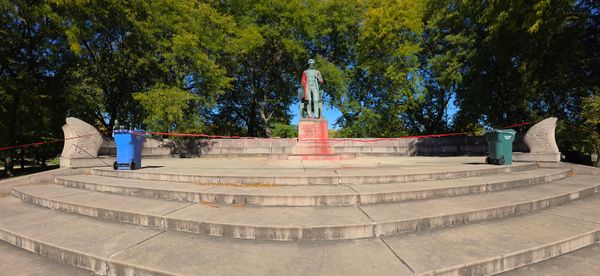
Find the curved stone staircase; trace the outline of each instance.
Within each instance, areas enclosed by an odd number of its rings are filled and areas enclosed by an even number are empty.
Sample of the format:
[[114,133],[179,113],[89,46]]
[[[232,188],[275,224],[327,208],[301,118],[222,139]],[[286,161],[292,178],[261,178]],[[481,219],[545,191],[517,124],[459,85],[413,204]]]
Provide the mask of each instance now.
[[232,169],[225,166],[201,169],[190,167],[152,166],[136,171],[115,171],[103,168],[92,169],[89,174],[56,177],[53,183],[15,187],[11,197],[0,198],[0,240],[59,262],[104,275],[352,275],[488,275],[512,270],[564,254],[595,243],[600,239],[600,198],[595,196],[600,188],[600,176],[577,175],[565,168],[541,168],[533,163],[517,163],[507,168],[476,163],[453,162],[450,158],[448,164],[417,167],[383,164],[362,167],[337,165],[298,169],[287,167],[285,162],[262,168],[258,161],[253,167]]

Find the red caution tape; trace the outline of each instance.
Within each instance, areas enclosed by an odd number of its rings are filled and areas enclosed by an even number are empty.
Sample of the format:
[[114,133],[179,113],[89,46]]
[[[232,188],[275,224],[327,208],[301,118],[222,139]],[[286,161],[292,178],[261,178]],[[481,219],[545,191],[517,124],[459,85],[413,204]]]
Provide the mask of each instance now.
[[217,139],[254,139],[255,137],[232,136],[211,135],[205,134],[198,134],[190,133],[192,134],[185,133],[181,133],[161,132],[132,132],[133,134],[140,135],[161,135],[168,136],[189,137],[199,137]]
[[[342,141],[365,142],[392,141],[400,139],[423,138],[432,138],[453,136],[468,135],[462,131],[458,133],[435,134],[427,135],[407,136],[391,138],[379,138],[367,139],[345,138],[316,139],[300,139],[303,141]],[[197,137],[217,139],[273,139],[271,138],[259,138],[255,137],[233,136],[212,135],[204,134],[172,133],[174,132],[131,132],[132,134],[137,135],[161,135],[165,136],[188,137]]]
[[[436,138],[443,137],[467,135],[466,133],[462,132],[456,133],[435,134],[425,135],[405,136],[393,138],[356,139],[346,138],[318,139],[302,139],[302,141],[341,141],[339,142],[348,141],[369,143],[381,141],[390,141],[402,139],[427,138]],[[234,136],[212,135],[205,134],[185,133],[161,132],[130,132],[135,135],[161,135],[166,136],[189,137],[199,137],[213,139],[259,139],[261,138],[255,137]],[[53,143],[62,142],[68,140],[89,136],[95,134],[89,134],[63,139],[59,139],[48,141],[42,141],[26,144],[4,147],[0,148],[0,151],[8,150],[18,148],[22,148]],[[536,123],[534,122],[524,122],[522,123],[514,124],[503,127],[505,128],[517,127]],[[267,140],[272,138],[263,138]]]
[[509,128],[522,126],[532,124],[535,122],[522,122],[524,123],[519,123],[506,126],[503,127],[504,129]]
[[96,134],[87,134],[89,135],[84,135],[63,139],[59,139],[48,141],[40,141],[32,143],[26,144],[17,145],[13,146],[9,146],[0,148],[0,151],[8,150],[13,149],[19,148],[23,148],[40,145],[48,144],[66,141],[67,140],[75,139],[88,136],[94,135]]

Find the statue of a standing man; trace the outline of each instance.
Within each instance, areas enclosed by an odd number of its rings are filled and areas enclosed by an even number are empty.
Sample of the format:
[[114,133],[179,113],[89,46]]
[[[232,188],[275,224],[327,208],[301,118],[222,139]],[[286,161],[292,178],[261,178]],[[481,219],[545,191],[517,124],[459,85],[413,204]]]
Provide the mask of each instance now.
[[303,97],[301,105],[301,117],[303,117],[303,111],[305,107],[309,118],[313,118],[313,111],[315,114],[315,118],[320,119],[322,116],[322,107],[323,105],[321,99],[322,99],[320,90],[320,86],[323,82],[321,74],[315,67],[316,63],[314,59],[309,59],[308,62],[309,68],[303,72],[301,82],[303,89]]

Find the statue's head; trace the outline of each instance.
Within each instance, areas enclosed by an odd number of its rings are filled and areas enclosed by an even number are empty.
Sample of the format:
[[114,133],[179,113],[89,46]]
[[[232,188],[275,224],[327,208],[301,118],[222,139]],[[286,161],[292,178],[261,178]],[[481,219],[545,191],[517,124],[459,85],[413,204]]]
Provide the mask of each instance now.
[[308,64],[310,68],[314,68],[314,67],[316,63],[314,59],[309,59],[308,62]]

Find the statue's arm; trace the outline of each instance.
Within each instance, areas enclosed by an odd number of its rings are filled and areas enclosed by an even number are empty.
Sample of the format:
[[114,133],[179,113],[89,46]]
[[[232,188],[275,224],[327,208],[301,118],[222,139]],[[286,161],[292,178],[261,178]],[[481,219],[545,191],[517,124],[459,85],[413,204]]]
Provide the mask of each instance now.
[[317,77],[319,84],[322,84],[324,82],[321,74],[320,71],[317,71]]
[[307,85],[307,77],[306,72],[303,72],[301,78],[301,84],[303,88],[304,96],[303,94],[303,99],[306,99]]
[[301,78],[301,84],[305,89],[307,84],[307,79],[306,72],[303,72]]

